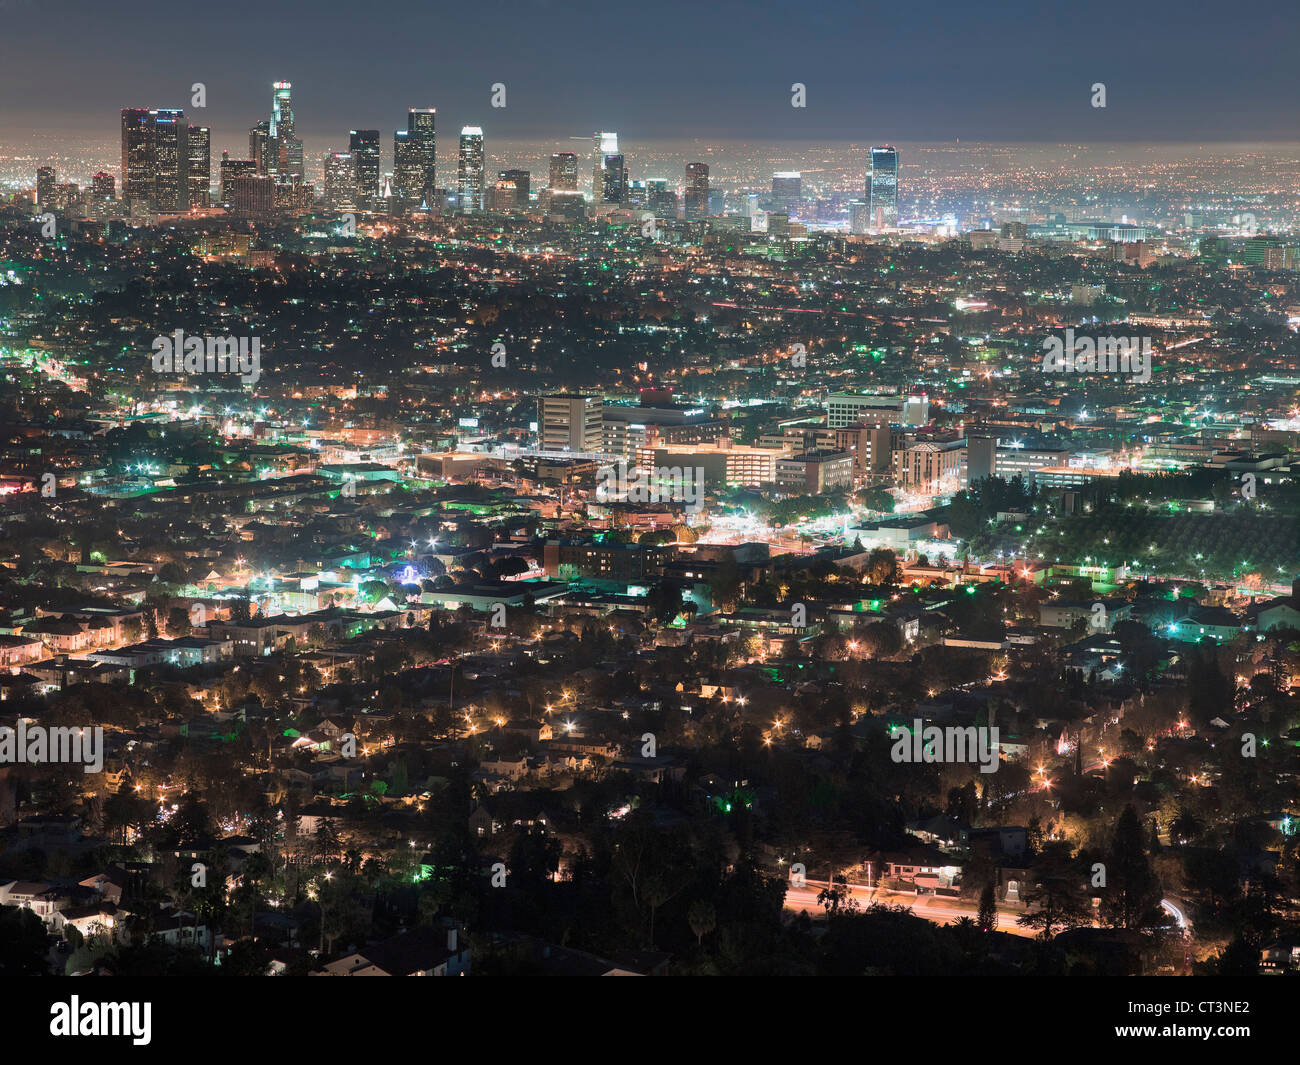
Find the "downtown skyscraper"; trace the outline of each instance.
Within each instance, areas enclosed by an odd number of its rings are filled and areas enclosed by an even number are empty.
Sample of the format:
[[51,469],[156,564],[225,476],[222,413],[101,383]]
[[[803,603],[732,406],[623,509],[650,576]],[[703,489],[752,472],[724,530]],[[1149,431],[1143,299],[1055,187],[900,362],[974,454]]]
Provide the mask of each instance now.
[[569,152],[553,153],[550,160],[548,186],[553,190],[559,191],[576,192],[578,188],[578,163],[576,154]]
[[867,199],[871,223],[876,228],[887,228],[896,226],[898,222],[898,152],[894,147],[886,145],[871,147],[871,167],[867,183]]
[[407,129],[394,132],[394,164],[392,190],[400,210],[410,210],[433,205],[435,200],[436,178],[436,108],[410,108],[408,112]]
[[464,126],[460,134],[458,160],[457,203],[461,213],[481,212],[485,207],[485,174],[484,135],[480,126]]
[[684,216],[687,221],[705,219],[709,213],[709,169],[708,164],[697,162],[688,164],[685,169]]
[[128,108],[121,110],[121,170],[123,198],[150,211],[168,213],[187,210],[189,203],[189,164],[188,127],[183,110]]
[[205,208],[211,205],[211,140],[209,127],[189,126],[187,131],[188,151],[187,179],[189,207]]
[[349,153],[353,159],[357,205],[360,210],[371,210],[380,194],[380,132],[376,129],[350,130],[349,141]]
[[294,114],[291,97],[291,82],[273,82],[273,94],[272,115],[267,129],[268,137],[267,149],[269,156],[266,172],[283,180],[302,182],[304,178],[303,147],[302,142],[296,135]]

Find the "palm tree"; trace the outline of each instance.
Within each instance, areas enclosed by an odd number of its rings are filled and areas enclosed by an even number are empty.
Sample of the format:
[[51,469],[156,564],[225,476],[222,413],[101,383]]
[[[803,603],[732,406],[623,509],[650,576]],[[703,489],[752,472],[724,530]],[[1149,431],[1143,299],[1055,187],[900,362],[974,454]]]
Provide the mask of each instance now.
[[700,899],[692,903],[688,912],[688,919],[692,932],[697,935],[697,946],[702,945],[702,938],[712,932],[716,926],[716,912],[714,906],[708,900]]

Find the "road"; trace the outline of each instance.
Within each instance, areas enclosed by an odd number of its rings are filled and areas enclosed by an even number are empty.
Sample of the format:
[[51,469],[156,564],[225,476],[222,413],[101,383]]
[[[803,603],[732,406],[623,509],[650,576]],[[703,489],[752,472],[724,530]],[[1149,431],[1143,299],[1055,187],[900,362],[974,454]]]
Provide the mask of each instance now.
[[[875,902],[904,905],[916,915],[941,925],[951,924],[963,917],[977,918],[978,902],[952,897],[894,892],[866,885],[854,884],[849,886],[853,897],[864,908]],[[784,909],[794,912],[807,911],[811,917],[821,916],[825,911],[816,899],[825,884],[809,880],[803,887],[787,886]],[[999,905],[997,930],[1027,937],[1035,936],[1036,930],[1019,926],[1017,919],[1023,910]],[[1161,899],[1161,906],[1184,932],[1191,932],[1191,922],[1187,919],[1185,905],[1166,899]]]
[[[854,884],[849,886],[853,897],[864,908],[875,902],[905,906],[918,916],[941,925],[951,924],[963,917],[975,918],[978,911],[977,902],[952,897],[893,892],[865,885]],[[795,912],[804,911],[815,917],[825,913],[816,898],[825,885],[809,880],[803,887],[788,886],[785,901],[785,909]],[[1022,928],[1015,921],[1022,911],[999,905],[997,930],[1028,937],[1035,934],[1033,929]]]

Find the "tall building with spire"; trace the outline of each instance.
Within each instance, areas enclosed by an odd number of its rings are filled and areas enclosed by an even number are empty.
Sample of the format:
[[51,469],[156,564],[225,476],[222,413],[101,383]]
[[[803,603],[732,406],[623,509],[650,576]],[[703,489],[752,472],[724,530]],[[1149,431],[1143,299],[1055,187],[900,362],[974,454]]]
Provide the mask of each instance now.
[[266,172],[285,180],[304,181],[303,146],[295,131],[295,122],[291,96],[291,82],[283,81],[273,83],[272,115],[268,125],[268,146],[270,158]]

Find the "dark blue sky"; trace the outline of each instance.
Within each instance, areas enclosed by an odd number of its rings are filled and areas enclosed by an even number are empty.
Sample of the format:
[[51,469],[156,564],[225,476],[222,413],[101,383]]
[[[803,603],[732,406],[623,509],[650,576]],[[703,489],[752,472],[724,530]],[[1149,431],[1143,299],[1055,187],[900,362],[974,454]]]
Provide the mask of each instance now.
[[[455,3],[426,0],[214,0],[200,4],[184,0],[0,0],[0,129],[9,134],[35,129],[113,135],[121,106],[189,106],[190,84],[205,82],[209,108],[198,119],[218,131],[243,129],[268,113],[272,79],[291,79],[302,134],[332,137],[352,126],[381,128],[389,137],[409,105],[438,107],[444,136],[466,123],[482,124],[493,137],[560,137],[604,127],[633,139],[677,137],[852,140],[1145,141],[1295,140],[1300,109],[1300,10],[1293,1],[1111,0],[878,3],[817,0],[759,6],[734,0],[465,0]],[[1090,85],[1107,84],[1108,108],[1090,107]],[[493,82],[508,86],[505,110],[488,106]],[[807,84],[807,109],[790,107],[790,85]]]

